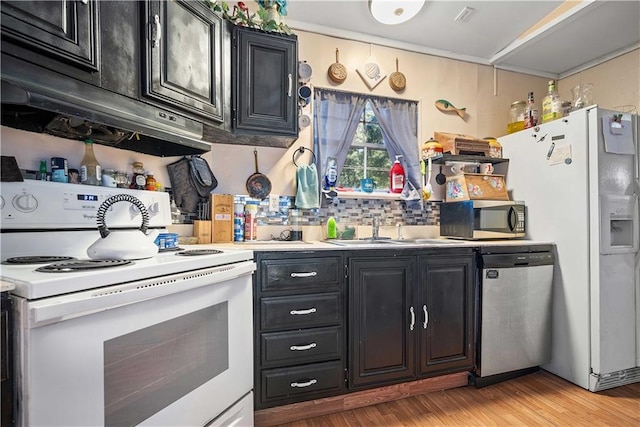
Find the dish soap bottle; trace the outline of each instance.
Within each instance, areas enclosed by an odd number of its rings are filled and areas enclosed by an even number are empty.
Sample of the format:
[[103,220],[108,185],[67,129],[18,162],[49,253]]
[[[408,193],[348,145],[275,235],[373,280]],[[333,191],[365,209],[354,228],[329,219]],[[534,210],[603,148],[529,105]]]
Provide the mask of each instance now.
[[336,221],[334,217],[330,217],[327,222],[327,239],[333,239],[337,238],[337,230]]
[[405,175],[404,170],[400,162],[401,155],[395,155],[396,159],[390,171],[390,189],[391,193],[402,193],[404,186]]
[[101,185],[102,175],[102,169],[94,154],[93,147],[93,143],[92,139],[85,139],[85,152],[81,164],[81,184],[90,185]]

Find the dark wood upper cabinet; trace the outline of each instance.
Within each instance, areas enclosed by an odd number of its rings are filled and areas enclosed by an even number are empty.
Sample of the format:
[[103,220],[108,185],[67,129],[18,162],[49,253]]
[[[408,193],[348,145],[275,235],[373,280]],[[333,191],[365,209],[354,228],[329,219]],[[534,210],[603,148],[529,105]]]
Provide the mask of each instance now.
[[298,136],[297,103],[297,37],[276,33],[269,33],[258,30],[232,26],[232,121],[234,131],[245,132],[257,132],[265,134],[290,135]]
[[146,35],[143,45],[146,69],[143,75],[143,95],[219,123],[223,121],[223,31],[222,18],[203,3],[198,1],[158,0],[146,2],[143,16]]
[[[31,50],[86,71],[98,71],[99,46],[98,11],[97,2],[92,0],[81,1],[65,0],[51,1],[2,1],[2,37],[10,40]],[[48,64],[39,63],[44,67]]]

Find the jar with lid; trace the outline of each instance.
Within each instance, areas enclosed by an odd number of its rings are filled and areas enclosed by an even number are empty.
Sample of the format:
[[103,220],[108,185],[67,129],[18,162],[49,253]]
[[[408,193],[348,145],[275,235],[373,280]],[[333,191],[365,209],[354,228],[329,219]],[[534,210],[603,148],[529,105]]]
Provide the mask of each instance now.
[[425,160],[429,158],[434,158],[442,156],[443,152],[443,145],[436,140],[431,138],[423,144],[422,149],[422,159]]
[[526,101],[517,101],[512,103],[509,113],[509,120],[507,128],[507,133],[510,134],[524,129],[525,124]]
[[494,158],[502,158],[502,147],[495,137],[484,137],[483,139],[488,141],[489,143],[489,157]]
[[104,169],[102,172],[102,176],[101,180],[102,182],[102,186],[109,187],[117,187],[116,175],[116,171],[113,169]]
[[146,174],[146,180],[145,189],[149,191],[156,191],[156,180],[153,175],[153,171],[147,171]]
[[129,179],[126,171],[118,170],[116,172],[116,186],[119,188],[129,188]]
[[100,185],[102,180],[102,169],[95,156],[93,148],[93,139],[86,139],[84,142],[85,146],[85,150],[80,169],[81,177],[81,183],[87,185]]
[[133,175],[131,181],[130,188],[135,189],[144,190],[146,186],[146,179],[144,167],[142,162],[133,162]]

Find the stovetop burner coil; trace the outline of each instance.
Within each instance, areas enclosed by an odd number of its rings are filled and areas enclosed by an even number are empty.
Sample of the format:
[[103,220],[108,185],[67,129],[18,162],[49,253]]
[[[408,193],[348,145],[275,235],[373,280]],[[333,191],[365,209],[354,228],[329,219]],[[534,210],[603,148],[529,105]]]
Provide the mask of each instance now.
[[50,264],[37,268],[36,271],[43,272],[59,273],[83,271],[108,268],[132,264],[134,263],[128,260],[112,259],[107,259],[103,260],[84,260],[68,261]]
[[13,257],[7,258],[4,264],[21,264],[25,265],[32,264],[47,264],[51,263],[65,261],[74,260],[77,258],[66,256],[22,256],[20,257]]
[[214,249],[194,249],[192,250],[187,250],[180,252],[176,253],[176,255],[185,256],[193,256],[210,255],[223,253],[223,251]]

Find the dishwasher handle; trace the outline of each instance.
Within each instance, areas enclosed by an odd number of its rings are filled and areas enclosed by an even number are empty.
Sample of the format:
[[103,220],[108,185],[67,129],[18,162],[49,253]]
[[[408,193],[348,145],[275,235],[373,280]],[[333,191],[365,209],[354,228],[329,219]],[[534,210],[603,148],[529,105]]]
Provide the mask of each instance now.
[[554,256],[552,252],[533,252],[529,253],[494,254],[488,254],[482,255],[482,259],[483,269],[494,268],[517,268],[550,265],[554,265]]

